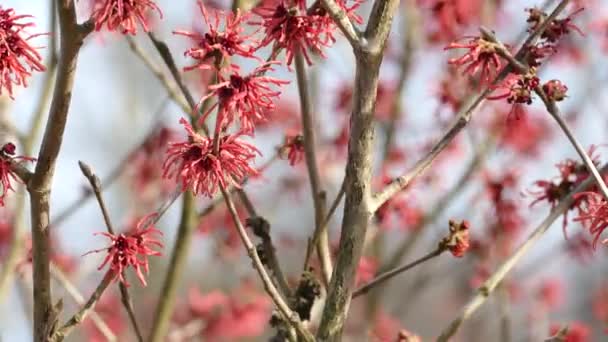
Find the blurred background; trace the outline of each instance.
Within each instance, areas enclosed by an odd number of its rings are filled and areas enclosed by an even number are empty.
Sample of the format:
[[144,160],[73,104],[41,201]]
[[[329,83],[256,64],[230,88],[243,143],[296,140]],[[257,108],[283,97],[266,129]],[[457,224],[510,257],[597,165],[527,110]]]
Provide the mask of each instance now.
[[[508,256],[548,214],[551,206],[545,201],[529,206],[538,196],[530,193],[536,180],[552,180],[560,174],[555,165],[567,159],[579,160],[574,150],[538,100],[516,116],[505,101],[488,101],[475,113],[473,120],[433,165],[374,220],[358,275],[358,283],[369,281],[378,270],[412,260],[431,251],[448,230],[448,219],[470,221],[473,249],[461,259],[445,254],[392,280],[387,286],[353,301],[345,339],[356,341],[394,341],[402,328],[430,341],[455,317],[477,287]],[[66,288],[66,281],[87,298],[104,274],[96,269],[104,255],[83,253],[106,246],[107,240],[93,233],[106,230],[99,208],[93,198],[86,196],[88,185],[76,163],[81,160],[89,164],[108,186],[104,193],[114,224],[126,232],[139,218],[155,210],[174,190],[175,183],[160,178],[166,142],[183,139],[184,133],[177,120],[185,114],[121,34],[100,31],[88,36],[80,58],[69,118],[53,184],[52,208],[54,263],[66,279],[53,281],[54,298],[63,298],[66,316],[78,308]],[[375,186],[408,170],[442,134],[474,86],[446,61],[463,52],[443,49],[453,40],[478,33],[479,24],[491,28],[502,41],[516,47],[526,33],[527,8],[545,6],[552,9],[556,1],[450,0],[402,0],[382,65],[377,108],[377,150],[375,154]],[[551,326],[571,324],[591,341],[608,340],[604,332],[608,323],[608,294],[606,246],[591,249],[592,236],[569,215],[566,240],[560,217],[542,240],[528,253],[479,312],[465,324],[455,341],[497,341],[507,333],[511,341],[540,341],[549,336]],[[272,308],[223,204],[200,219],[170,329],[170,340],[263,340],[273,335],[268,323]],[[286,135],[301,132],[295,73],[281,65],[271,76],[292,81],[284,89],[269,122],[258,128],[252,141],[263,153],[254,163],[264,171],[244,186],[259,214],[269,221],[279,260],[288,278],[295,284],[300,275],[307,242],[315,222],[305,161],[292,166],[279,152]],[[584,35],[572,31],[538,73],[542,80],[559,79],[568,86],[568,97],[559,105],[583,146],[596,145],[600,162],[607,161],[608,8],[601,0],[573,1],[562,17],[586,7],[571,19]],[[340,191],[346,157],[348,123],[354,75],[354,59],[347,41],[340,36],[334,46],[325,50],[326,58],[314,56],[310,74],[316,116],[319,164],[329,204]],[[0,338],[4,341],[31,341],[31,269],[24,257],[0,294]],[[151,269],[145,289],[129,274],[137,316],[145,332],[149,330],[175,237],[181,206],[179,199],[156,226],[163,232],[164,257],[151,258]],[[157,1],[164,17],[151,14],[151,30],[169,46],[180,68],[193,63],[182,55],[192,42],[171,32],[176,29],[205,31],[206,27],[195,1]],[[3,96],[0,111],[7,140],[14,140],[14,132],[28,133],[49,75],[37,72],[27,88],[19,88],[13,100]],[[103,297],[96,310],[120,341],[134,340],[115,285]],[[34,16],[32,32],[50,32],[49,1],[4,0],[1,6]],[[7,257],[16,220],[15,203],[10,202],[1,216],[0,261]],[[96,325],[88,320],[70,337],[70,341],[106,341]],[[142,30],[132,41],[169,77],[168,71]],[[206,76],[198,72],[185,72],[183,76],[191,92],[202,97]],[[332,246],[338,247],[341,205],[330,222]],[[88,17],[90,4],[81,0],[77,8],[83,21]],[[197,198],[197,207],[202,213],[213,200]],[[49,47],[48,36],[34,38],[34,45]],[[359,12],[365,19],[372,3],[364,1]],[[231,8],[226,0],[217,0],[207,6]],[[251,61],[238,61],[245,71],[254,67]],[[34,140],[32,157],[36,155],[40,140]],[[40,49],[46,59],[50,49]],[[202,308],[213,307],[213,316]],[[27,213],[23,225],[29,230]],[[18,202],[20,194],[9,197]],[[265,59],[269,51],[259,53]]]

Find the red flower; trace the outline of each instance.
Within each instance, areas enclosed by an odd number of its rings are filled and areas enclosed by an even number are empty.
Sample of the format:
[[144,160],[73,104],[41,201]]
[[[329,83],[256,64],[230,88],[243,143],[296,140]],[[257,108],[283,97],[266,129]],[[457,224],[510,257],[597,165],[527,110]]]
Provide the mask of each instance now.
[[[576,221],[580,221],[588,227],[591,234],[594,235],[593,243],[593,247],[596,248],[601,235],[608,226],[608,204],[602,194],[594,192],[588,191],[575,194],[575,198],[584,197],[585,201],[581,207],[581,211],[578,217],[573,220]],[[608,239],[602,241],[603,245],[608,243]]]
[[[572,24],[572,17],[584,10],[584,8],[580,8],[565,18],[561,19],[555,19],[550,23],[540,37],[548,42],[555,43],[563,36],[569,34],[572,29],[582,35],[584,34],[576,25]],[[531,25],[528,31],[531,32],[535,31],[545,20],[548,16],[546,13],[536,8],[531,8],[526,10],[529,14],[527,21]]]
[[282,48],[286,50],[287,65],[291,65],[294,56],[297,52],[301,52],[309,65],[312,64],[307,51],[310,50],[319,55],[325,57],[322,48],[331,46],[335,41],[333,33],[336,28],[334,24],[330,20],[324,10],[320,9],[311,13],[307,13],[306,5],[304,1],[297,1],[297,6],[291,7],[287,1],[282,0],[254,9],[254,12],[261,17],[262,21],[254,23],[263,26],[265,33],[265,37],[260,43],[260,47],[268,46],[272,43],[275,48]]
[[254,146],[239,139],[240,134],[224,136],[220,138],[218,153],[213,153],[213,138],[199,136],[183,118],[179,121],[185,128],[189,136],[188,141],[171,143],[168,150],[168,156],[163,165],[163,177],[168,178],[175,177],[176,181],[181,182],[183,190],[190,189],[195,194],[201,194],[212,197],[220,185],[225,188],[231,183],[237,186],[248,176],[255,176],[258,172],[248,164],[257,154],[261,154]]
[[558,336],[559,341],[566,342],[585,342],[592,341],[591,330],[587,325],[581,322],[574,321],[567,325],[564,330],[561,325],[557,324],[551,324],[550,331],[550,336]]
[[31,75],[31,71],[36,71],[41,72],[46,70],[42,63],[42,58],[35,48],[30,45],[29,40],[43,34],[37,34],[31,35],[25,34],[24,30],[29,27],[36,25],[32,22],[20,23],[19,20],[33,17],[30,15],[16,15],[13,8],[3,9],[0,5],[0,35],[2,38],[0,44],[0,95],[5,88],[11,98],[13,98],[13,85],[22,86],[27,87],[27,80]]
[[266,114],[274,109],[274,105],[273,98],[280,96],[280,91],[273,91],[269,85],[282,86],[290,82],[262,75],[269,71],[275,70],[270,66],[278,62],[272,62],[264,64],[245,76],[240,75],[238,70],[234,70],[227,77],[220,74],[218,83],[209,87],[209,93],[199,101],[200,105],[207,99],[213,96],[218,96],[218,101],[212,106],[201,116],[200,120],[203,121],[209,116],[216,107],[219,107],[218,116],[216,122],[216,134],[235,121],[238,116],[240,122],[242,134],[252,134],[257,122],[266,120]]
[[453,220],[449,220],[449,235],[442,240],[440,244],[444,246],[451,252],[453,256],[458,257],[462,257],[468,251],[470,247],[469,226],[470,226],[468,221],[464,220],[459,223]]
[[115,31],[120,29],[123,34],[130,34],[135,35],[137,32],[137,21],[141,24],[145,32],[149,31],[147,15],[150,10],[156,10],[162,19],[162,13],[159,7],[151,0],[96,0],[91,17],[95,24],[95,30],[100,31],[105,24],[109,31]]
[[536,75],[536,71],[533,67],[528,74],[523,75],[515,74],[509,74],[502,84],[494,88],[497,89],[503,89],[507,92],[492,96],[487,96],[487,100],[494,100],[507,99],[508,103],[513,105],[512,109],[508,116],[515,115],[513,116],[517,119],[521,117],[521,110],[520,105],[525,104],[530,105],[532,102],[532,93],[537,86],[539,85],[540,81]]
[[289,161],[289,165],[293,166],[303,160],[305,155],[304,146],[304,137],[300,134],[292,134],[294,133],[285,135],[285,141],[284,145],[280,149],[280,154],[283,159],[287,158]]
[[496,52],[496,45],[479,37],[469,36],[471,37],[463,37],[468,40],[464,43],[458,42],[452,42],[443,50],[456,49],[468,49],[469,51],[462,56],[457,58],[448,59],[448,64],[459,66],[467,65],[462,74],[475,75],[479,70],[479,78],[482,83],[490,83],[493,78],[497,75],[499,69],[501,68],[502,62],[499,56]]
[[0,207],[5,205],[4,201],[9,191],[14,191],[12,184],[13,181],[22,182],[20,178],[16,175],[12,169],[12,164],[17,161],[26,161],[31,162],[36,160],[33,158],[22,156],[13,156],[15,153],[15,145],[11,143],[6,143],[0,151],[0,183],[1,187],[0,200]]
[[566,96],[567,90],[568,92],[568,87],[558,80],[551,80],[543,84],[542,88],[548,98],[554,101],[558,102],[563,100]]
[[147,285],[144,274],[149,274],[148,256],[160,256],[162,253],[151,248],[154,246],[163,247],[162,243],[151,236],[157,234],[163,235],[161,231],[155,229],[153,225],[148,224],[149,220],[158,215],[157,213],[153,213],[142,218],[137,224],[135,231],[127,235],[123,234],[116,235],[105,232],[97,233],[110,239],[111,243],[108,247],[101,249],[92,251],[85,254],[95,253],[103,251],[107,251],[107,255],[98,269],[101,270],[106,264],[110,263],[110,271],[113,272],[113,276],[116,277],[127,286],[129,285],[124,276],[124,270],[132,266],[135,270],[138,278],[144,287]]
[[[198,1],[199,7],[205,22],[209,30],[205,33],[191,32],[180,30],[175,31],[172,33],[188,37],[195,41],[197,45],[185,51],[184,55],[192,58],[197,61],[195,65],[184,68],[185,71],[196,69],[209,69],[222,62],[216,58],[227,58],[236,55],[244,57],[254,57],[253,53],[255,49],[251,46],[245,45],[246,41],[251,39],[254,34],[246,35],[243,34],[244,30],[243,24],[250,18],[248,14],[242,15],[238,9],[235,13],[231,12],[227,15],[221,11],[213,11],[213,21],[210,20],[208,12],[202,1]],[[220,31],[220,22],[223,21],[222,29]]]

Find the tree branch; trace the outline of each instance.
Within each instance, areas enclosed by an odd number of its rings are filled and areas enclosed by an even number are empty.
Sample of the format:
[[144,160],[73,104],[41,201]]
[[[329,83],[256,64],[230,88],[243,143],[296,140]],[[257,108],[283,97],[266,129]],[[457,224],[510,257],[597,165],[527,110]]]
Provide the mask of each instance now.
[[[475,311],[483,304],[510,271],[522,258],[540,239],[558,217],[565,213],[570,207],[574,201],[574,195],[585,190],[596,181],[592,178],[588,178],[565,197],[559,203],[529,236],[526,240],[482,285],[477,292],[464,308],[460,315],[451,322],[442,332],[437,341],[440,342],[447,342],[456,334],[463,322],[470,318]],[[608,171],[608,164],[602,168],[602,172]]]
[[50,239],[49,224],[51,184],[58,155],[61,147],[71,99],[75,74],[79,52],[87,33],[86,28],[77,24],[74,1],[57,1],[60,33],[60,54],[54,92],[46,127],[37,161],[35,171],[28,183],[28,189],[30,196],[33,263],[34,328],[34,341],[39,342],[46,341],[57,318],[52,305],[49,264],[50,260]]
[[343,9],[333,0],[321,0],[322,5],[327,11],[330,15],[341,31],[353,47],[358,47],[360,43],[360,32],[352,23]]
[[229,192],[220,184],[220,189],[232,218],[236,225],[238,233],[256,270],[262,281],[265,289],[280,312],[283,317],[295,328],[301,338],[305,341],[314,341],[314,338],[308,330],[303,325],[297,313],[291,310],[287,303],[281,296],[264,267],[254,245],[250,239],[244,227],[241,222]]
[[392,278],[417,266],[442,254],[446,249],[441,247],[438,247],[433,251],[422,257],[412,262],[398,267],[392,270],[390,270],[379,275],[367,283],[360,287],[354,291],[352,297],[353,299],[368,292],[378,285],[379,285]]
[[[473,96],[474,99],[470,105],[466,106],[458,113],[457,117],[448,130],[432,148],[430,152],[417,162],[409,172],[395,179],[383,189],[374,195],[373,204],[372,208],[374,212],[386,202],[386,201],[409,185],[412,180],[427,170],[434,160],[449,144],[468,123],[477,107],[481,105],[487,96],[492,90],[492,85],[496,84],[502,80],[513,69],[509,63],[502,70],[489,86],[482,92],[477,97]],[[543,23],[533,32],[528,37],[515,55],[515,60],[521,61],[526,55],[529,46],[533,44],[540,36],[544,31],[550,22],[564,9],[569,0],[562,0],[560,4],[556,7]]]
[[312,239],[312,246],[316,247],[320,261],[324,284],[327,286],[330,280],[332,271],[332,264],[327,227],[324,223],[326,214],[326,202],[325,193],[322,188],[321,179],[317,163],[315,147],[315,125],[312,110],[312,106],[304,58],[299,51],[295,57],[296,72],[297,78],[302,120],[304,144],[305,156],[311,189],[315,215],[315,227]]
[[[90,166],[79,160],[79,166],[82,172],[88,180],[94,192],[103,216],[107,229],[108,233],[115,235],[115,231],[102,195],[101,184],[99,177],[94,174]],[[119,286],[120,290],[122,303],[128,315],[139,342],[143,342],[143,337],[135,316],[132,303],[131,297],[126,286],[123,282],[119,282]]]

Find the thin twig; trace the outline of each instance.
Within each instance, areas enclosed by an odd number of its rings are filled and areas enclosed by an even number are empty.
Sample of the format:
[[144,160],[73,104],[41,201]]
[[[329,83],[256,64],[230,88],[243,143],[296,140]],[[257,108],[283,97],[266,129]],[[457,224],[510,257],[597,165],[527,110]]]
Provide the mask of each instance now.
[[[428,169],[436,158],[449,144],[468,123],[477,107],[483,103],[486,96],[492,92],[492,86],[490,85],[476,97],[475,96],[471,104],[462,108],[448,130],[432,148],[430,152],[421,159],[405,174],[395,179],[383,189],[374,195],[372,210],[375,211],[383,205],[386,201],[409,185],[411,181]],[[518,61],[523,59],[528,51],[528,47],[536,41],[544,31],[549,23],[564,9],[569,0],[563,0],[539,27],[533,32],[528,37],[514,57]],[[492,83],[492,85],[496,84],[503,79],[512,69],[511,64],[505,66]]]
[[[556,219],[569,209],[574,201],[574,195],[585,190],[596,181],[592,178],[588,178],[565,197],[559,203],[528,237],[512,255],[507,259],[503,263],[482,285],[477,292],[466,305],[459,316],[454,319],[442,332],[437,342],[447,342],[456,334],[463,322],[470,318],[475,311],[483,304],[510,271],[522,258],[540,239],[551,226]],[[602,172],[608,171],[608,164],[602,168]]]
[[34,315],[34,341],[39,342],[46,341],[52,331],[58,315],[52,303],[50,280],[50,233],[48,228],[50,221],[50,191],[57,159],[61,147],[73,90],[79,52],[85,37],[90,33],[91,27],[89,22],[79,26],[77,20],[74,0],[57,2],[60,33],[60,56],[58,64],[54,91],[46,126],[37,160],[35,172],[28,183],[28,190],[30,194],[31,226],[32,239]]
[[[107,229],[108,233],[115,235],[115,231],[102,195],[101,184],[99,178],[88,165],[81,161],[79,161],[79,167],[89,182],[94,192],[103,216]],[[126,286],[123,282],[119,282],[121,297],[121,301],[126,310],[139,342],[143,342],[143,337],[135,316],[130,294]]]
[[[47,112],[53,88],[58,61],[57,54],[57,41],[58,37],[56,33],[57,21],[56,8],[56,4],[55,0],[50,0],[49,49],[49,54],[46,62],[47,70],[44,74],[43,89],[33,114],[30,128],[26,136],[21,140],[25,157],[33,154],[33,145],[38,137],[43,124],[44,114]],[[25,209],[25,196],[19,196],[16,205],[14,218],[15,222],[8,253],[4,262],[3,268],[0,272],[0,302],[4,299],[11,277],[20,257],[25,249],[25,225],[24,221]]]
[[265,289],[282,315],[296,330],[301,338],[305,341],[314,341],[314,338],[308,330],[303,325],[297,313],[293,312],[289,307],[287,303],[282,297],[273,283],[258,254],[255,247],[241,222],[229,192],[220,184],[220,188],[228,209],[237,228],[237,231],[246,249],[248,254],[252,261],[254,267],[261,279]]
[[51,336],[48,339],[49,342],[60,342],[67,336],[86,318],[109,285],[113,280],[116,277],[111,269],[105,275],[91,296],[78,312],[73,316]]
[[[85,299],[76,287],[60,269],[54,265],[51,265],[51,274],[61,285],[77,304],[81,306],[85,304]],[[117,341],[117,339],[111,329],[96,312],[92,309],[89,314],[91,320],[95,325],[104,337],[110,342]]]
[[446,249],[444,248],[438,248],[433,251],[422,257],[410,263],[401,266],[389,271],[383,273],[377,276],[373,279],[367,283],[363,285],[354,291],[352,297],[353,299],[368,292],[378,285],[379,285],[392,278],[417,266],[442,254]]
[[[156,131],[157,124],[155,124],[148,134],[126,154],[101,182],[101,191],[103,192],[116,182],[120,177],[128,166],[130,161],[135,153],[139,151],[142,147]],[[92,191],[86,191],[77,199],[69,205],[62,211],[54,216],[52,224],[53,227],[58,227],[67,219],[77,212],[94,194]],[[153,117],[157,117],[166,107],[168,103],[168,98],[165,98],[154,112]]]
[[[580,143],[574,135],[567,124],[563,119],[559,108],[554,99],[549,98],[540,85],[537,85],[534,90],[537,95],[541,98],[548,112],[558,124],[583,161],[583,162],[596,181],[604,197],[608,200],[608,188],[594,163]],[[486,29],[482,28],[480,30],[486,39],[498,45],[497,51],[500,56],[507,60],[514,69],[521,74],[524,75],[530,72],[530,68],[511,55],[507,48],[499,41],[493,33]]]
[[325,193],[322,187],[321,180],[316,157],[315,127],[312,109],[312,104],[310,96],[308,80],[304,58],[301,52],[297,52],[295,58],[296,72],[302,119],[304,145],[306,164],[308,172],[312,195],[315,215],[315,228],[312,237],[312,246],[316,247],[321,265],[321,272],[323,281],[326,287],[328,285],[331,277],[332,269],[331,253],[329,247],[329,240],[327,227],[324,223],[326,212],[326,202]]

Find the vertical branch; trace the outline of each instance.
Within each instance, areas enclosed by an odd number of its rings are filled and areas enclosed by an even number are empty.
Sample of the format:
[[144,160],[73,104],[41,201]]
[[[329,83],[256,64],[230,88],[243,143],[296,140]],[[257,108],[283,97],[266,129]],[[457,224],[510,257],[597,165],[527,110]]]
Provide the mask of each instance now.
[[[28,156],[32,155],[33,144],[39,134],[43,121],[45,113],[49,104],[54,82],[54,77],[57,65],[56,44],[57,39],[56,30],[57,23],[56,8],[55,0],[50,0],[49,9],[50,7],[49,44],[49,55],[46,62],[47,70],[44,76],[42,93],[39,99],[34,112],[31,127],[26,136],[22,140],[23,155]],[[10,248],[0,275],[0,302],[3,300],[12,277],[13,272],[22,253],[25,248],[25,201],[26,199],[21,190],[17,200],[13,222],[13,231],[11,239]]]
[[301,110],[304,142],[304,147],[313,200],[315,216],[315,228],[311,245],[316,246],[322,270],[323,280],[326,286],[328,285],[331,277],[332,269],[327,226],[324,221],[326,216],[326,203],[325,194],[322,189],[321,180],[318,167],[315,148],[315,127],[312,110],[312,106],[306,69],[304,58],[300,52],[297,52],[295,59],[297,79]]
[[342,224],[342,230],[337,260],[328,291],[328,295],[317,337],[322,340],[333,341],[339,341],[348,310],[356,270],[362,251],[366,232],[372,213],[370,209],[371,190],[372,154],[374,139],[374,113],[380,63],[381,57],[367,54],[359,54],[357,61],[357,71],[355,85],[353,112],[351,118],[351,130],[348,151],[348,159],[345,175],[345,206]]
[[148,340],[152,342],[158,342],[163,341],[168,331],[170,318],[175,303],[175,299],[178,287],[179,275],[183,274],[190,248],[194,229],[196,226],[196,214],[194,210],[194,195],[189,191],[185,192],[182,207],[181,220],[179,224],[176,241],[171,257],[170,264],[161,292],[162,296],[157,307],[149,339]]
[[72,94],[78,55],[84,39],[91,28],[77,25],[75,7],[73,1],[57,1],[60,33],[60,54],[54,91],[46,127],[37,161],[35,171],[28,184],[30,195],[33,265],[34,326],[34,341],[46,341],[56,318],[56,314],[52,308],[49,261],[50,257],[50,233],[48,228],[50,221],[50,200],[51,184],[57,159],[61,146]]

